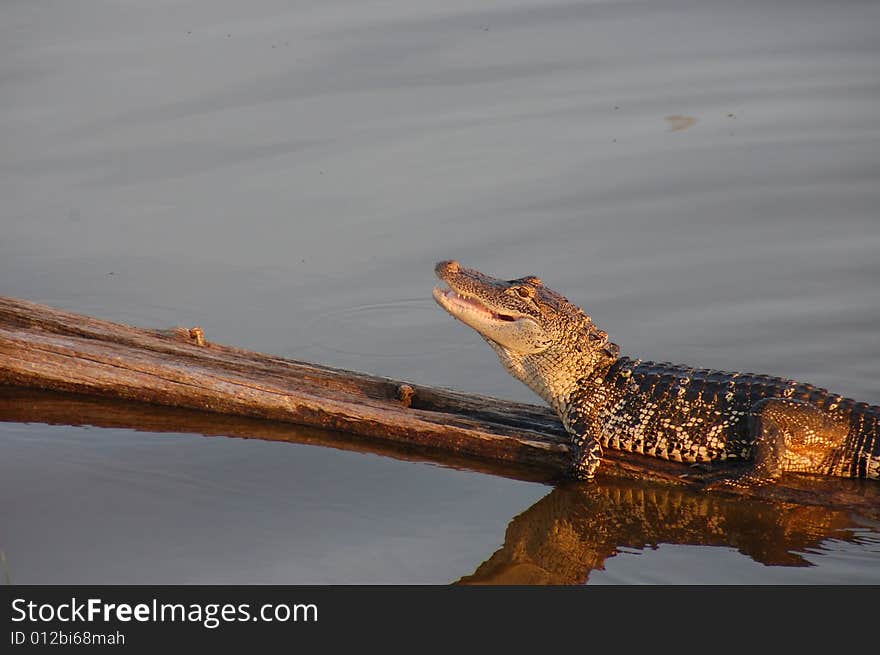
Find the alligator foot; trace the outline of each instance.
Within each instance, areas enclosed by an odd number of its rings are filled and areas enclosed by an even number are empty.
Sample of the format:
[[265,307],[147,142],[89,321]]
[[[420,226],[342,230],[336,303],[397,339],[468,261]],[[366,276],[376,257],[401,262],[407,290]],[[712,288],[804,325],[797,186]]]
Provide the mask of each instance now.
[[597,439],[589,437],[579,436],[572,437],[572,449],[573,453],[570,471],[570,477],[581,480],[590,480],[594,478],[597,470],[601,461],[602,451],[601,445]]

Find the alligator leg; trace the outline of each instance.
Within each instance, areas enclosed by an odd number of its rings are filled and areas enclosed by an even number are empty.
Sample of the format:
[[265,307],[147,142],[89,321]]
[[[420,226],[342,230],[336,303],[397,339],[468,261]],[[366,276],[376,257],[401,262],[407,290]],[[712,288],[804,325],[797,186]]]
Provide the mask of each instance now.
[[571,475],[576,479],[593,479],[600,463],[602,455],[602,450],[600,442],[596,439],[588,435],[574,435],[571,440],[572,450],[573,450],[571,468]]
[[784,471],[831,474],[835,455],[846,441],[849,427],[841,417],[803,401],[781,398],[766,398],[756,403],[752,408],[749,419],[749,429],[754,438],[754,451],[752,469],[737,476],[710,484],[707,488],[746,487],[767,484],[779,478]]
[[588,480],[593,479],[600,464],[602,455],[602,446],[594,432],[595,422],[582,412],[578,404],[573,403],[571,411],[561,417],[563,425],[570,436],[571,456],[568,477],[580,480]]

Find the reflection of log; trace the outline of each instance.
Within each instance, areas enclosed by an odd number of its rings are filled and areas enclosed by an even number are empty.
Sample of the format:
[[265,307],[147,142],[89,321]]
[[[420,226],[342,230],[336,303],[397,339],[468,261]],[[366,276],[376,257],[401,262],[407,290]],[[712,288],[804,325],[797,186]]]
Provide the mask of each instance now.
[[503,546],[472,574],[461,579],[461,584],[572,584],[585,582],[592,570],[603,569],[606,559],[615,555],[620,548],[645,549],[661,544],[704,545],[731,547],[761,564],[779,566],[810,566],[809,562],[800,553],[821,548],[821,543],[828,539],[854,541],[858,536],[850,529],[859,526],[849,512],[818,507],[756,500],[748,502],[718,494],[708,494],[670,487],[607,481],[591,485],[566,485],[559,487],[512,520],[507,529]]
[[[515,477],[550,480],[562,474],[568,461],[568,441],[558,420],[548,408],[412,384],[274,357],[206,342],[200,329],[159,332],[109,322],[0,296],[0,383],[135,401],[254,418],[288,422],[341,431],[362,440],[419,449],[425,457],[452,456],[471,467],[485,470],[497,465],[521,471]],[[867,500],[862,488],[874,489],[875,483],[854,487],[834,478],[818,482],[790,475],[781,484],[742,491],[749,495],[856,509],[875,507],[876,497]],[[601,470],[604,477],[629,477],[698,487],[712,476],[673,462],[608,450]]]
[[436,463],[449,468],[465,469],[524,481],[547,482],[548,472],[509,462],[462,457],[454,453],[380,440],[365,440],[354,434],[290,423],[171,407],[160,407],[150,404],[69,393],[0,386],[0,421],[133,429],[154,433],[187,433],[285,442],[325,447],[383,456],[405,461]]

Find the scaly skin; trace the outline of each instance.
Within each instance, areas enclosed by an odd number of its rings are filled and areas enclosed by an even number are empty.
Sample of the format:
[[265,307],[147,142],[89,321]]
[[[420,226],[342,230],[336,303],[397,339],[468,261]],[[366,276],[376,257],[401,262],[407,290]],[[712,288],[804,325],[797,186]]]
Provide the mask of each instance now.
[[451,288],[434,290],[434,298],[448,312],[477,331],[496,352],[507,370],[552,405],[572,438],[572,477],[590,479],[599,467],[603,446],[684,462],[744,460],[752,462],[749,472],[721,483],[736,486],[768,483],[786,471],[880,479],[880,408],[830,394],[827,390],[777,377],[706,370],[665,363],[642,362],[619,356],[619,350],[582,310],[532,276],[504,282],[450,261],[438,263],[434,271]]

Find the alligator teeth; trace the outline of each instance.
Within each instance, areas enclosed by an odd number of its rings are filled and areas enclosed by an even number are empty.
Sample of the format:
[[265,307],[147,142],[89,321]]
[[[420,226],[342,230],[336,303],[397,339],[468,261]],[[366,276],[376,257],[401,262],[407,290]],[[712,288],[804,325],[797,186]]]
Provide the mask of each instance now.
[[451,305],[467,311],[476,311],[488,317],[492,317],[494,313],[490,310],[481,302],[475,298],[471,298],[467,296],[460,294],[450,288],[443,293],[444,297]]
[[508,315],[498,313],[492,310],[476,298],[461,294],[452,289],[443,289],[437,288],[435,291],[435,296],[442,305],[450,312],[459,311],[477,313],[487,318],[492,319],[506,321],[516,321],[515,317]]

